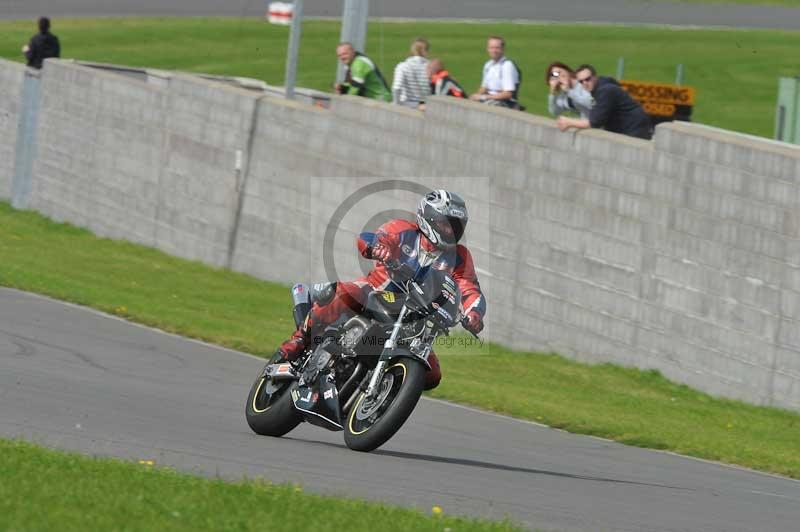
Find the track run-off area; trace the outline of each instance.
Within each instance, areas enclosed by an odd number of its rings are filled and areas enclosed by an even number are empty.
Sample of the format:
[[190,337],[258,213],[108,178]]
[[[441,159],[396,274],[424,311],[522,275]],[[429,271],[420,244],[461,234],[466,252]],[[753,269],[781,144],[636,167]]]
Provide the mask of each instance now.
[[382,448],[368,455],[347,450],[340,435],[304,424],[282,439],[256,436],[247,427],[242,410],[247,391],[264,362],[252,356],[193,341],[137,325],[84,308],[9,289],[0,289],[0,438],[22,438],[51,447],[134,460],[153,460],[160,465],[207,476],[264,478],[276,482],[294,482],[313,492],[393,502],[427,511],[436,504],[448,513],[496,519],[508,517],[529,527],[544,530],[597,531],[691,530],[696,531],[796,531],[800,516],[800,482],[661,452],[635,448],[425,398],[402,430]]

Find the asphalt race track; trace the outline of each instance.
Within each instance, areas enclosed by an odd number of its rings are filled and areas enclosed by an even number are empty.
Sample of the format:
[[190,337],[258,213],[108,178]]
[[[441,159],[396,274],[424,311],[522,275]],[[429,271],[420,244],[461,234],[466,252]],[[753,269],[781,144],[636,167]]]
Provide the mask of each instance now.
[[[565,22],[595,22],[637,24],[655,24],[800,29],[800,9],[769,6],[694,4],[653,0],[375,0],[370,3],[370,15],[375,17],[513,19]],[[52,17],[128,16],[264,16],[268,0],[231,0],[224,2],[216,0],[4,0],[0,4],[0,18],[31,18],[45,14]],[[341,16],[342,0],[305,0],[305,13],[310,16]]]
[[390,501],[427,510],[437,503],[448,513],[498,518],[508,515],[527,526],[545,530],[616,531],[797,531],[800,520],[800,482],[571,434],[434,400],[423,400],[402,431],[380,450],[367,455],[344,448],[342,436],[303,424],[283,440],[254,435],[244,421],[243,404],[250,385],[263,362],[253,357],[134,325],[93,311],[12,290],[0,288],[0,437],[19,437],[54,447],[135,459],[146,459],[200,474],[237,478],[244,475],[303,484],[306,490]]

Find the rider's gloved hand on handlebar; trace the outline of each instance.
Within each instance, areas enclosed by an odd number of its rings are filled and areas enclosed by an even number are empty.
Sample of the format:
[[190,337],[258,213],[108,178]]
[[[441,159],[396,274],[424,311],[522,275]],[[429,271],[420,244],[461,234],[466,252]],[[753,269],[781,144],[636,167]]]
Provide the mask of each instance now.
[[482,331],[484,327],[483,320],[482,316],[476,311],[472,309],[465,317],[464,323],[464,327],[469,331],[476,335]]

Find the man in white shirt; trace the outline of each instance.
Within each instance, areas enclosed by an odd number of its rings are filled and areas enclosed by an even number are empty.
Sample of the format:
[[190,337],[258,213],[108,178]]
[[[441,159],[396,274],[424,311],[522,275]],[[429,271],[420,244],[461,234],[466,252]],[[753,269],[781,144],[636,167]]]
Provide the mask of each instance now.
[[505,41],[502,37],[490,36],[487,42],[487,50],[490,60],[484,65],[481,85],[477,93],[472,95],[469,99],[493,105],[499,105],[514,108],[519,108],[517,101],[517,94],[520,82],[519,72],[515,64],[504,56]]

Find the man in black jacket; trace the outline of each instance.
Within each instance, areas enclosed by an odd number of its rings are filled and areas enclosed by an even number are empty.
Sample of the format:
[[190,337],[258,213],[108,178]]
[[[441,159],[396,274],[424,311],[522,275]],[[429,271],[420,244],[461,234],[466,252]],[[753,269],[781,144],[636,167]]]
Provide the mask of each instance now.
[[50,20],[46,17],[41,17],[38,21],[39,33],[31,38],[30,43],[22,48],[22,51],[25,55],[27,59],[27,66],[38,69],[42,68],[44,59],[54,57],[60,57],[60,44],[58,38],[50,32]]
[[652,122],[639,103],[632,98],[620,85],[615,79],[608,77],[597,77],[595,68],[590,65],[581,65],[576,71],[577,81],[592,94],[595,102],[588,119],[575,119],[562,116],[557,121],[560,130],[565,131],[570,128],[582,129],[595,128],[603,128],[610,131],[644,139],[651,139],[653,131]]

